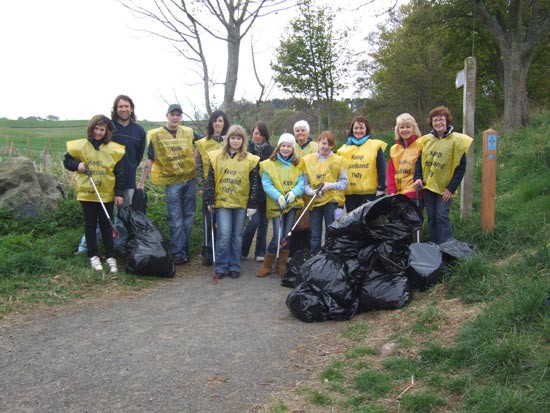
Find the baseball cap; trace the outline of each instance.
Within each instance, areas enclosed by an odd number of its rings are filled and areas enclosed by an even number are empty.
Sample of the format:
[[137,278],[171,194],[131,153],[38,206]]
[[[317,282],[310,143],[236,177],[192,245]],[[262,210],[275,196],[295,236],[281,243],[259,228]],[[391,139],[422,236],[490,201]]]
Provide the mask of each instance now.
[[170,113],[177,110],[178,111],[182,113],[183,113],[181,106],[178,104],[171,104],[168,109],[167,113]]

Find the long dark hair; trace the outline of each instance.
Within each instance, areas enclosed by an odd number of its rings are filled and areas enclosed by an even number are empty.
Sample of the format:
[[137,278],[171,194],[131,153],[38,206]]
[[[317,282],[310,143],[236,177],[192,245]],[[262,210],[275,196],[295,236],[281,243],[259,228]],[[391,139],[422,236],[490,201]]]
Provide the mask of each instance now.
[[119,121],[118,120],[117,107],[120,100],[122,100],[126,101],[130,104],[132,111],[130,118],[131,122],[135,122],[136,121],[136,117],[134,109],[134,104],[132,100],[129,96],[120,94],[122,95],[119,95],[115,98],[111,112],[111,119],[115,122]]
[[229,121],[228,117],[223,111],[219,110],[212,112],[207,125],[207,136],[211,138],[214,134],[214,129],[213,124],[215,120],[221,116],[224,120],[224,124],[221,135],[223,136],[226,135],[229,128]]

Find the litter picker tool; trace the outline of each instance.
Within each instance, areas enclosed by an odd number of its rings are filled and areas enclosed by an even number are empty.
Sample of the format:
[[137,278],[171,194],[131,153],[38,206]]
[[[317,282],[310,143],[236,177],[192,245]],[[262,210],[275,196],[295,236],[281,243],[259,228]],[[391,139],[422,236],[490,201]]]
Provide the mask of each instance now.
[[[416,203],[417,207],[420,208],[419,201],[419,190],[418,185],[415,185],[415,189]],[[420,227],[417,231],[416,236],[417,234],[417,243],[420,243]]]
[[299,223],[303,217],[305,213],[309,208],[315,199],[321,191],[324,185],[325,184],[321,184],[321,186],[317,189],[315,193],[311,199],[302,211],[298,218],[293,225],[291,229],[285,236],[280,243],[280,248],[284,248],[287,244],[289,241],[290,237],[292,233]]
[[101,205],[110,226],[112,230],[113,237],[116,239],[119,239],[119,235],[114,226],[112,222],[108,212],[102,200],[98,190],[92,177],[89,169],[87,165],[84,166],[85,172],[89,179],[92,186]]
[[284,211],[282,207],[281,209],[281,214],[279,218],[278,233],[277,248],[276,259],[279,259],[279,257],[281,246],[281,234],[283,230],[283,213]]
[[216,271],[216,267],[215,242],[214,229],[213,210],[212,212],[213,207],[213,205],[209,210],[211,225],[211,232],[212,252],[213,267],[214,269],[213,278],[214,284],[218,284],[218,277],[215,271]]

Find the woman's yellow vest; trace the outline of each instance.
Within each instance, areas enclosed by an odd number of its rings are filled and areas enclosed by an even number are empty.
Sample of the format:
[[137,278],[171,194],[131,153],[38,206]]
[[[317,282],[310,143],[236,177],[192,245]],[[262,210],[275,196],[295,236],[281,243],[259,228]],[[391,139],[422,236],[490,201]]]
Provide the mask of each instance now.
[[259,156],[248,153],[242,160],[238,160],[238,153],[233,159],[228,155],[224,156],[224,150],[220,149],[207,153],[214,172],[215,178],[215,208],[247,208],[250,186],[249,174],[255,168],[259,161]]
[[471,144],[474,140],[466,135],[454,132],[445,137],[440,139],[431,134],[424,135],[422,138],[423,147],[422,152],[422,176],[424,188],[438,194],[442,194],[451,180],[456,168],[460,163],[462,156],[467,153]]
[[415,192],[414,177],[415,167],[418,157],[422,150],[422,138],[415,140],[411,145],[406,148],[400,144],[393,145],[390,149],[390,155],[395,171],[394,177],[396,186],[397,194],[403,194]]
[[218,143],[215,139],[205,137],[195,142],[203,163],[203,176],[205,180],[207,179],[209,167],[210,163],[209,162],[208,153],[215,150],[220,149],[223,141]]
[[311,141],[303,150],[297,142],[294,146],[294,153],[296,157],[301,158],[309,154],[316,153],[318,149],[318,143],[314,141]]
[[155,158],[152,165],[151,174],[151,179],[153,183],[163,185],[174,185],[186,182],[195,177],[196,173],[196,167],[193,155],[193,132],[191,128],[180,126],[179,125],[175,139],[164,127],[157,128],[148,132],[148,136],[153,147]]
[[[298,182],[299,177],[303,174],[303,158],[299,161],[298,165],[291,164],[290,167],[286,167],[283,163],[277,160],[273,161],[269,159],[260,162],[260,177],[266,172],[271,180],[273,185],[280,193],[284,195],[295,187]],[[266,214],[267,218],[275,218],[282,214],[277,201],[266,195]],[[288,206],[282,213],[286,213],[293,208],[302,208],[304,204],[302,197],[297,197],[295,202]]]
[[[110,202],[114,201],[115,197],[114,189],[115,185],[115,180],[114,169],[117,163],[121,160],[125,153],[124,146],[112,141],[107,144],[101,144],[98,151],[87,139],[78,139],[66,143],[68,153],[75,159],[86,164],[89,170],[103,202]],[[77,200],[82,201],[95,202],[99,201],[87,175],[80,173],[75,173],[75,188],[77,196]]]
[[376,165],[377,154],[379,149],[385,151],[387,144],[380,140],[369,138],[365,143],[359,146],[355,145],[344,145],[338,149],[337,153],[341,156],[348,160],[347,174],[349,183],[345,193],[347,195],[357,194],[361,195],[370,194],[376,194],[378,186],[378,177]]
[[[347,167],[347,160],[341,156],[334,154],[321,162],[317,153],[307,155],[303,158],[304,164],[304,170],[307,175],[309,181],[309,185],[312,189],[316,189],[323,183],[333,183],[337,181],[341,171]],[[326,204],[330,202],[337,202],[339,206],[344,205],[345,198],[344,191],[338,190],[330,190],[317,196],[312,204],[312,208],[318,207]]]

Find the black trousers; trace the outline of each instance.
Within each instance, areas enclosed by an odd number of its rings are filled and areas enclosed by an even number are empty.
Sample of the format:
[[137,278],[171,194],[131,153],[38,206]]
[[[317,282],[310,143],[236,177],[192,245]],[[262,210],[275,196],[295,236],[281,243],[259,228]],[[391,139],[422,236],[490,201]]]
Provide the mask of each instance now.
[[346,212],[348,213],[360,206],[368,201],[372,201],[376,200],[376,195],[372,194],[364,195],[353,194],[351,195],[346,195],[345,200]]
[[[85,231],[85,235],[87,246],[87,252],[89,257],[99,255],[98,247],[98,243],[96,235],[96,227],[99,225],[103,241],[106,259],[113,257],[114,247],[114,242],[111,228],[109,223],[100,203],[98,202],[80,201],[81,203],[84,217]],[[114,202],[109,202],[104,204],[110,216],[113,217],[114,206]]]

